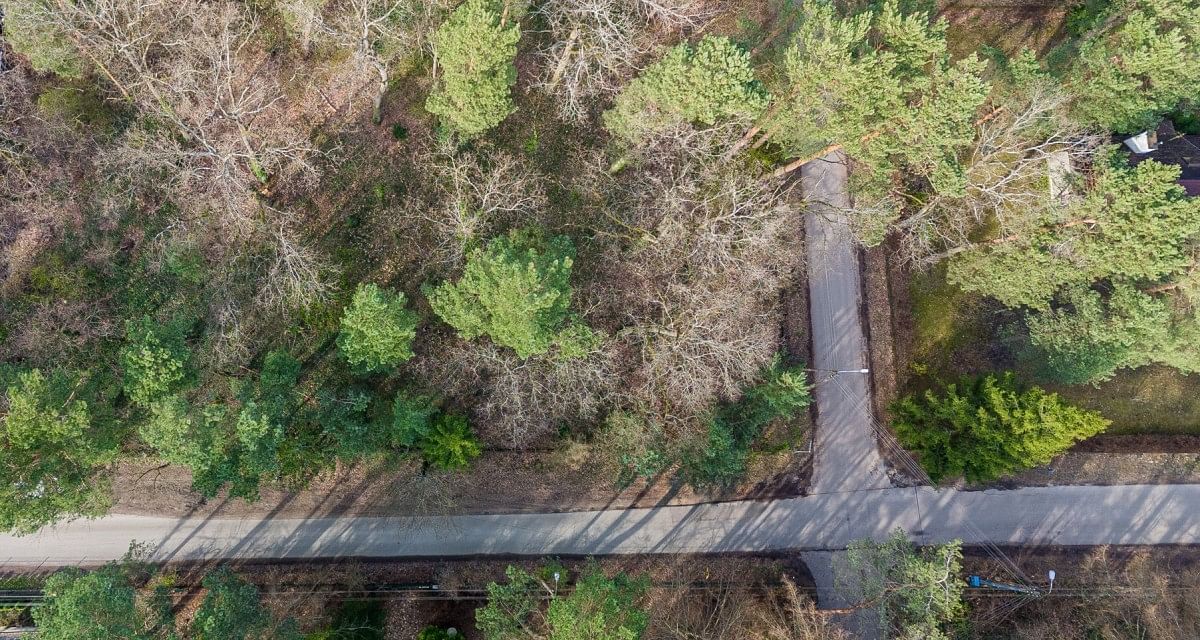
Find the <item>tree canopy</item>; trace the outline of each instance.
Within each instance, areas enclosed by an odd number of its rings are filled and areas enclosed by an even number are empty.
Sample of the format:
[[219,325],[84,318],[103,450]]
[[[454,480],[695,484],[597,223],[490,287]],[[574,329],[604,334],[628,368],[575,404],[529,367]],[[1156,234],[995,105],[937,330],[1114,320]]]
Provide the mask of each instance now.
[[1069,383],[1096,382],[1111,377],[1117,369],[1159,362],[1186,372],[1199,370],[1200,358],[1192,340],[1200,329],[1195,309],[1196,241],[1200,234],[1200,200],[1188,197],[1176,182],[1181,168],[1148,159],[1131,168],[1116,153],[1107,153],[1095,164],[1090,187],[1080,199],[1064,208],[1046,210],[1046,217],[1031,227],[991,241],[977,243],[949,260],[947,279],[963,288],[996,298],[1006,306],[1030,308],[1027,319],[1034,355],[1044,362],[1043,372],[1051,379]]
[[426,101],[426,109],[438,117],[447,131],[465,139],[476,137],[497,125],[515,110],[510,91],[516,80],[516,69],[513,63],[520,34],[519,24],[506,25],[507,8],[495,0],[465,0],[434,33],[433,40],[440,72],[434,89]]
[[1191,243],[1200,231],[1200,201],[1188,198],[1176,182],[1181,168],[1149,160],[1130,168],[1115,152],[1096,165],[1091,189],[1074,205],[1054,212],[1054,216],[1032,231],[981,244],[951,259],[947,278],[965,289],[994,297],[1007,305],[1046,309],[1055,294],[1066,286],[1109,280],[1129,282],[1159,282],[1185,274],[1192,264]]
[[[805,3],[794,37],[784,56],[781,78],[772,84],[773,103],[759,121],[760,137],[756,145],[769,141],[784,148],[787,157],[808,156],[837,143],[855,160],[855,196],[864,201],[891,200],[892,180],[898,171],[926,182],[937,193],[959,193],[964,187],[959,155],[975,138],[974,120],[990,89],[982,77],[984,64],[973,55],[953,62],[946,44],[947,23],[922,12],[905,13],[894,0],[887,1],[881,7],[845,17],[828,2]],[[877,243],[899,212],[891,205],[880,210],[880,218],[863,220],[860,236],[869,244]]]
[[118,562],[112,562],[90,572],[68,567],[48,577],[43,590],[46,596],[45,604],[33,610],[39,638],[50,640],[297,640],[301,639],[295,620],[275,616],[264,606],[258,589],[223,566],[204,576],[202,583],[206,593],[185,629],[174,617],[171,600],[162,587],[167,583],[155,568],[142,562],[134,552]]
[[957,541],[918,549],[911,543],[903,530],[897,529],[883,543],[868,539],[852,542],[846,551],[850,573],[847,587],[860,591],[863,601],[876,602],[887,637],[929,640],[947,640],[950,625],[962,619],[966,611],[962,597],[966,582],[961,578],[962,566],[961,542]]
[[[644,578],[634,578],[621,573],[609,578],[595,564],[588,564],[571,584],[566,569],[555,565],[545,566],[535,575],[513,566],[507,567],[507,583],[488,583],[488,605],[476,610],[476,623],[486,640],[515,640],[519,637],[552,640],[587,640],[598,638],[617,640],[636,640],[642,637],[650,616],[641,603],[648,585]],[[544,596],[549,596],[549,604],[543,609]]]
[[226,568],[220,568],[204,576],[203,583],[206,593],[192,619],[189,636],[190,640],[297,640],[301,637],[293,619],[276,619],[263,605],[258,588],[248,583]]
[[370,283],[358,285],[350,304],[343,313],[337,344],[345,359],[354,367],[367,371],[381,371],[391,368],[412,357],[411,344],[415,336],[419,319],[416,314],[407,309],[405,295],[401,292],[392,292]]
[[939,393],[928,391],[921,395],[902,398],[893,407],[893,425],[902,444],[919,453],[921,464],[934,481],[961,476],[972,482],[984,482],[1034,466],[1045,464],[1077,442],[1102,432],[1111,423],[1098,414],[1065,404],[1057,395],[1036,387],[1022,388],[1011,373],[1002,376],[988,375],[974,379],[966,378],[947,386]]
[[596,340],[595,334],[574,319],[569,311],[572,293],[570,278],[575,252],[572,242],[565,236],[546,237],[535,229],[523,229],[492,239],[486,247],[474,250],[469,256],[462,277],[457,281],[426,288],[430,304],[436,314],[455,329],[463,339],[471,340],[486,335],[499,345],[511,348],[522,358],[546,353],[556,345],[564,358],[584,354]]
[[752,118],[757,116],[766,105],[767,95],[755,77],[748,53],[724,36],[705,36],[694,47],[686,42],[676,45],[662,59],[651,65],[619,94],[613,107],[604,114],[604,123],[611,133],[627,145],[635,145],[654,133],[680,123],[693,123],[711,125],[722,119],[734,117]]
[[38,369],[10,373],[5,395],[7,410],[0,424],[0,448],[4,461],[0,468],[0,529],[30,532],[61,517],[74,515],[101,516],[109,506],[108,482],[102,473],[105,467],[116,459],[120,440],[114,424],[105,419],[98,419],[89,403],[100,404],[88,375],[56,370],[45,373]]
[[1073,112],[1083,121],[1101,130],[1130,134],[1155,127],[1164,115],[1178,108],[1184,101],[1196,101],[1200,75],[1200,4],[1195,0],[1132,0],[1113,4],[1103,15],[1101,23],[1084,36],[1078,54],[1066,75],[1070,89],[1075,96]]
[[62,569],[48,577],[42,589],[47,599],[43,606],[32,609],[37,628],[37,636],[46,640],[151,640],[168,637],[169,620],[169,602],[139,591],[144,576],[135,576],[138,569],[132,562],[108,563],[97,570],[86,572],[77,568]]

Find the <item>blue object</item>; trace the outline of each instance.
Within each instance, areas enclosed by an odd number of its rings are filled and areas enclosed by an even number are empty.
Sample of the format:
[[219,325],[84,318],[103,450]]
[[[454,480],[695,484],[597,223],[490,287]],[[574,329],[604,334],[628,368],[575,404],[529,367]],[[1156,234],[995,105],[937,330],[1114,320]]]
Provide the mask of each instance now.
[[1036,594],[1040,593],[1037,588],[1030,586],[1016,585],[992,581],[981,577],[977,575],[970,575],[967,580],[970,587],[975,588],[989,588],[999,590],[1029,594]]

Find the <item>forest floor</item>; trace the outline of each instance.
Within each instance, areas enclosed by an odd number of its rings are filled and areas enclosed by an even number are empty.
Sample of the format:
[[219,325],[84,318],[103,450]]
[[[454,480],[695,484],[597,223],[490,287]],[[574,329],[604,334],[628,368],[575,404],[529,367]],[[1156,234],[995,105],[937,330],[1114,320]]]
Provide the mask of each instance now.
[[298,491],[264,486],[260,499],[254,502],[220,496],[206,501],[191,488],[191,474],[184,468],[131,462],[119,465],[114,483],[115,502],[111,513],[154,516],[240,518],[266,514],[280,518],[343,516],[431,515],[577,511],[694,504],[723,500],[792,498],[806,494],[811,472],[811,454],[789,448],[773,452],[759,451],[753,458],[745,483],[722,496],[703,495],[677,483],[669,472],[622,489],[614,485],[612,472],[597,467],[587,459],[588,444],[570,443],[551,451],[486,451],[469,470],[454,473],[421,475],[418,463],[382,461],[326,472]]
[[[411,639],[426,625],[453,626],[468,638],[477,638],[474,609],[484,604],[488,582],[503,582],[506,568],[511,565],[535,573],[548,563],[539,558],[514,557],[371,562],[348,560],[326,563],[246,563],[233,567],[243,578],[262,587],[268,604],[282,614],[292,615],[317,628],[337,619],[348,603],[362,611],[379,610],[384,634],[352,637]],[[786,575],[803,593],[812,590],[811,576],[797,553],[780,554],[605,556],[593,560],[606,573],[624,572],[631,575],[645,575],[653,585],[648,592],[647,609],[655,620],[665,621],[674,612],[686,610],[689,599],[702,600],[701,613],[719,598],[754,597],[752,589],[757,584],[775,585]],[[203,575],[205,565],[177,565],[177,584],[190,585]],[[570,580],[589,560],[581,558],[557,558]],[[185,596],[176,605],[184,610],[191,604]],[[695,586],[690,589],[678,587],[682,584]]]
[[1027,48],[1042,56],[1065,38],[1065,23],[1071,3],[1058,0],[942,0],[938,5],[938,15],[946,19],[950,25],[948,33],[948,46],[954,57],[963,57],[983,46],[994,47],[1010,55]]

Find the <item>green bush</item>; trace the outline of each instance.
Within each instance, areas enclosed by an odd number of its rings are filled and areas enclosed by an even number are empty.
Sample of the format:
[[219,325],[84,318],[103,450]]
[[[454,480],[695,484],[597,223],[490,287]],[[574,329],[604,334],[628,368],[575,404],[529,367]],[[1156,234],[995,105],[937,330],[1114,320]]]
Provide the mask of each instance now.
[[902,444],[920,454],[921,463],[934,481],[961,476],[972,482],[990,481],[1006,474],[1049,462],[1073,444],[1103,431],[1111,423],[1097,413],[1066,405],[1056,395],[1035,387],[1021,388],[1011,373],[998,377],[990,375],[975,379],[965,378],[946,387],[940,395],[929,390],[920,396],[904,397],[893,406],[894,420],[893,425]]
[[405,305],[406,299],[403,293],[384,290],[373,284],[360,284],[355,293],[341,320],[341,330],[337,338],[337,344],[348,364],[365,371],[381,371],[389,369],[411,358],[413,354],[411,347],[419,320],[416,314],[408,310]]
[[434,626],[427,626],[420,631],[416,636],[416,640],[452,640],[463,637],[457,631],[452,635],[448,629]]
[[521,30],[514,20],[508,27],[500,25],[504,7],[495,0],[468,0],[457,7],[432,36],[440,73],[433,91],[426,101],[426,110],[439,117],[444,129],[465,139],[474,138],[497,125],[515,110],[509,91],[516,80],[515,58]]
[[587,327],[569,321],[572,290],[569,283],[574,256],[574,247],[569,238],[562,236],[546,238],[534,228],[514,231],[490,241],[485,249],[478,249],[470,254],[462,278],[456,283],[448,283],[425,288],[431,307],[442,320],[456,329],[460,336],[469,340],[486,335],[498,344],[514,349],[521,358],[546,353],[557,344],[561,358],[579,356],[594,348],[599,338]]
[[124,373],[124,391],[134,404],[147,408],[153,401],[174,391],[186,377],[186,364],[191,355],[185,344],[181,328],[177,326],[162,326],[149,317],[145,316],[139,319],[127,322],[126,343],[121,353],[121,362]]
[[610,463],[616,467],[617,481],[618,486],[625,487],[637,480],[652,477],[660,472],[670,463],[663,451],[664,444],[661,429],[656,425],[648,423],[644,418],[625,411],[613,411],[606,417],[604,425],[596,439],[597,449],[606,452],[610,457]]
[[45,116],[65,122],[83,130],[89,130],[102,135],[114,133],[121,115],[107,103],[102,96],[98,94],[93,86],[76,83],[82,86],[58,86],[47,89],[38,96],[37,101],[38,108]]
[[7,0],[4,5],[4,36],[12,45],[14,50],[28,57],[33,68],[38,71],[49,72],[68,78],[79,78],[83,76],[86,66],[66,35],[53,26],[53,16],[46,0]]
[[429,433],[419,444],[426,462],[442,469],[458,469],[466,467],[482,453],[482,448],[465,418],[455,415],[442,413],[434,419]]
[[739,401],[722,407],[710,418],[705,438],[684,450],[680,470],[685,482],[699,489],[722,490],[732,488],[745,473],[752,445],[766,427],[776,420],[792,418],[811,403],[811,395],[806,373],[802,367],[785,367],[778,355],[764,371],[762,381],[747,390]]
[[705,36],[694,48],[686,42],[675,46],[659,61],[651,65],[620,93],[613,108],[604,114],[605,125],[612,134],[627,144],[636,144],[649,135],[678,123],[699,123],[711,125],[721,119],[733,116],[756,117],[766,106],[768,97],[755,78],[749,54],[724,36]]

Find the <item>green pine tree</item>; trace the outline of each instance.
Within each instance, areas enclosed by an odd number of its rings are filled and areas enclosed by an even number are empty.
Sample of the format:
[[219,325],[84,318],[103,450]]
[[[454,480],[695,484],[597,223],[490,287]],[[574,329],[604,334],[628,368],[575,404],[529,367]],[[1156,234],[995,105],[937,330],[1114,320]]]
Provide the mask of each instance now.
[[1195,0],[1136,0],[1125,5],[1101,27],[1113,24],[1112,28],[1098,28],[1089,32],[1080,46],[1078,56],[1064,76],[1074,97],[1073,110],[1076,117],[1100,130],[1131,134],[1155,127],[1163,115],[1175,109],[1186,100],[1196,101],[1200,84],[1200,3]]
[[382,289],[374,284],[367,283],[359,285],[341,320],[341,330],[337,338],[338,347],[348,363],[365,371],[385,371],[411,358],[413,354],[411,347],[419,320],[416,314],[406,308],[406,299],[403,293]]
[[560,357],[570,357],[584,354],[598,337],[586,327],[573,321],[569,312],[572,290],[569,283],[574,256],[574,247],[569,238],[562,236],[546,238],[536,230],[525,228],[491,240],[486,247],[470,253],[463,275],[459,281],[426,288],[426,294],[435,313],[468,341],[487,334],[495,343],[514,349],[521,358],[547,353],[555,344],[560,347]]
[[605,127],[626,145],[634,146],[653,133],[681,123],[695,123],[711,125],[722,119],[737,116],[753,118],[761,112],[767,101],[767,95],[756,80],[748,53],[725,36],[705,36],[696,46],[684,42],[671,49],[662,59],[650,66],[620,93],[613,108],[604,114]]
[[435,88],[426,101],[426,110],[438,117],[445,130],[464,139],[474,138],[496,126],[515,110],[510,90],[516,79],[515,59],[520,32],[518,24],[504,25],[503,8],[497,0],[465,0],[432,35],[439,71]]
[[921,463],[934,481],[961,476],[972,482],[984,482],[1034,466],[1046,464],[1073,444],[1103,431],[1111,423],[1098,414],[1064,404],[1056,395],[1035,387],[1026,389],[1018,385],[1011,373],[999,377],[990,375],[975,379],[966,378],[948,386],[939,394],[927,390],[923,395],[904,397],[893,406],[893,425],[902,444],[920,454]]

